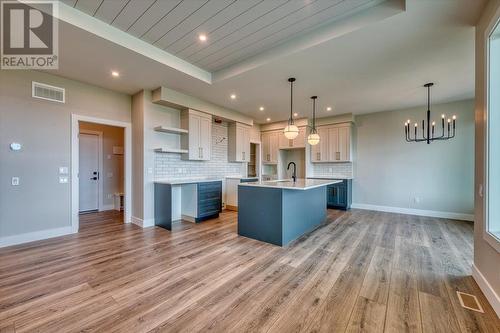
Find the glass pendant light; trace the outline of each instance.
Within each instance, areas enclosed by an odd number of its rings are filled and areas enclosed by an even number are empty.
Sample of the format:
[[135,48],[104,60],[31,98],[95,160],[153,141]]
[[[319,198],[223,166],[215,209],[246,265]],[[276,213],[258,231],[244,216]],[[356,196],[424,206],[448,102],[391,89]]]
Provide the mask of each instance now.
[[312,96],[311,98],[313,101],[313,113],[311,130],[310,134],[308,136],[307,140],[310,145],[317,145],[320,141],[320,137],[317,131],[315,124],[315,104],[317,97],[318,96]]
[[289,78],[287,82],[290,82],[290,87],[291,91],[290,98],[291,96],[290,103],[290,117],[288,121],[288,125],[286,126],[284,130],[284,134],[287,139],[294,139],[298,136],[299,132],[299,131],[298,127],[294,124],[293,115],[293,82],[297,79],[293,78]]

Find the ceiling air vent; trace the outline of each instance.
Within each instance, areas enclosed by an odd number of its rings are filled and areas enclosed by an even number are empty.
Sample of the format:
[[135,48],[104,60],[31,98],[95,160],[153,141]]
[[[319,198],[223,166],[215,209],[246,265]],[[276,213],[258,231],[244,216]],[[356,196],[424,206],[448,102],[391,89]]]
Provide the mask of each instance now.
[[65,89],[63,88],[53,86],[33,81],[32,82],[32,97],[47,100],[63,103],[65,103]]

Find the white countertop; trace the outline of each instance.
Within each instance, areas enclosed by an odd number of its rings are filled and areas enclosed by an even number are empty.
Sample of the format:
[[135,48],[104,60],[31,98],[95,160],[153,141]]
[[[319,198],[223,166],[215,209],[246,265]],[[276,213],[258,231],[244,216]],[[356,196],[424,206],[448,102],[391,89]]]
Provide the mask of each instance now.
[[311,176],[306,178],[309,179],[338,179],[345,180],[343,179],[349,180],[347,179],[352,179],[355,177],[349,176],[341,176],[329,175],[327,176]]
[[217,181],[222,181],[222,178],[211,177],[205,178],[200,178],[189,178],[169,179],[158,179],[154,181],[155,183],[162,184],[178,185],[196,183],[210,182]]
[[246,176],[234,175],[232,176],[225,176],[226,179],[255,179],[259,177],[248,176],[248,177]]
[[325,179],[297,179],[295,183],[290,179],[285,180],[262,181],[247,183],[242,183],[238,185],[241,186],[259,187],[272,188],[284,189],[297,190],[307,190],[319,187],[334,184],[342,181],[333,179],[329,180]]

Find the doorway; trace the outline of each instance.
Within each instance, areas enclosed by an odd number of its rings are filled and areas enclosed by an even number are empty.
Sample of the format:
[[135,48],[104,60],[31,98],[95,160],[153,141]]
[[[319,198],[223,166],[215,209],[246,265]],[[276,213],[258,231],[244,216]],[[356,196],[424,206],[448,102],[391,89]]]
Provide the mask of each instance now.
[[123,216],[123,223],[130,223],[132,203],[131,195],[132,181],[132,174],[131,123],[77,115],[72,115],[72,121],[71,182],[72,186],[71,195],[72,224],[73,232],[78,232],[80,225],[80,215],[86,213],[103,214],[98,212],[109,212],[114,211],[119,212],[118,216]]

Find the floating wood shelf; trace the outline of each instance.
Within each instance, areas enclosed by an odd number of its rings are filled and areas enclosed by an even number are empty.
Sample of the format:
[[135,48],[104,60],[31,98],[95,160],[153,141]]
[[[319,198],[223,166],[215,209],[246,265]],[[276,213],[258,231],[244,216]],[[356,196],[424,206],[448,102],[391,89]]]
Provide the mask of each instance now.
[[188,153],[188,150],[183,149],[169,148],[157,148],[153,150],[158,153],[179,153],[181,154]]
[[159,126],[157,126],[153,128],[155,131],[160,132],[174,134],[187,134],[188,132],[188,130],[179,128],[175,128]]

